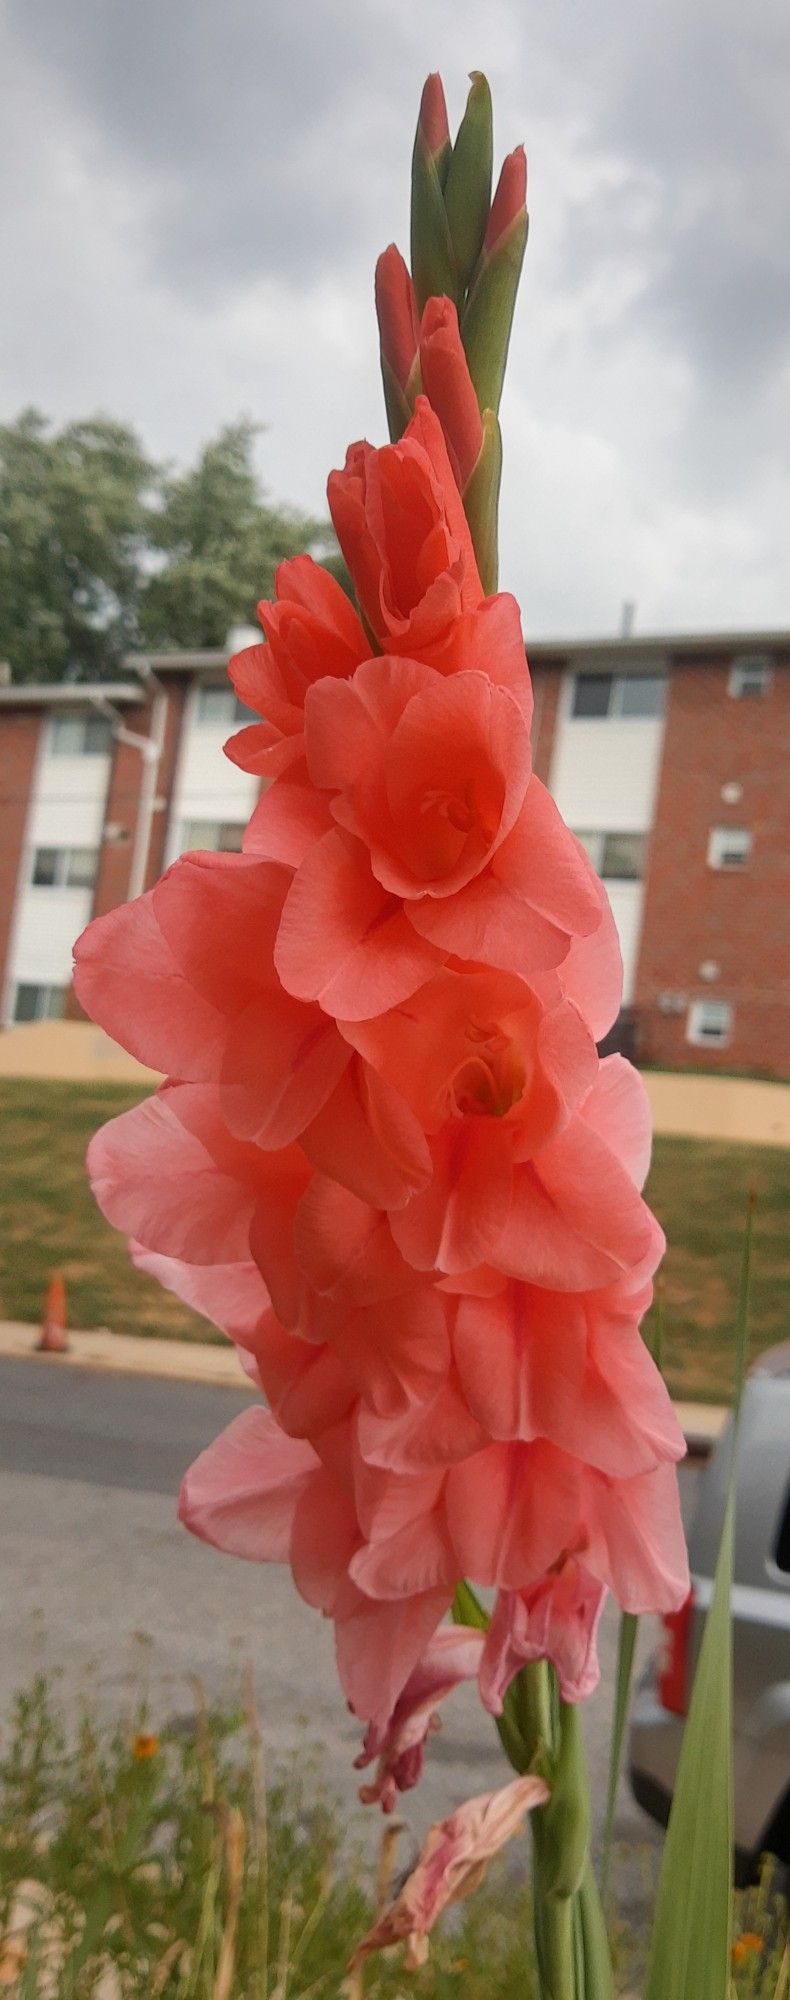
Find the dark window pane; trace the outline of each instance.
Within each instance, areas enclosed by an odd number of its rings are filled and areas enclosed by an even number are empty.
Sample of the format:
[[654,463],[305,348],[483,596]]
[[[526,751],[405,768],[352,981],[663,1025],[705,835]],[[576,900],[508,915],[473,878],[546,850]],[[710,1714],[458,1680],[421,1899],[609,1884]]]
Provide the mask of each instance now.
[[625,717],[657,717],[663,713],[666,678],[661,675],[626,676],[621,677],[619,684],[619,712]]
[[601,872],[604,879],[634,880],[642,879],[645,838],[642,834],[620,833],[611,833],[604,836]]
[[198,691],[196,714],[197,722],[217,726],[231,726],[240,712],[245,719],[250,720],[249,710],[240,709],[233,688],[229,685],[209,685],[200,687]]
[[40,1018],[59,1019],[63,1018],[65,1010],[66,988],[59,986],[54,986],[42,989],[42,1005],[40,1009]]
[[41,990],[38,985],[30,984],[19,984],[16,989],[14,1008],[14,1021],[20,1023],[34,1021],[37,1017],[37,1012],[39,996]]
[[109,749],[111,738],[111,726],[108,719],[99,715],[92,715],[85,718],[83,723],[84,731],[83,750],[85,754],[94,755],[105,754]]
[[35,851],[32,876],[33,883],[37,885],[50,886],[57,881],[58,855],[59,851],[53,848],[40,848]]
[[575,717],[603,717],[608,715],[613,683],[613,676],[609,675],[581,674],[575,675],[571,713]]
[[52,718],[49,749],[53,755],[79,755],[82,751],[84,718],[73,715],[57,715]]
[[218,847],[221,851],[236,852],[241,852],[244,829],[244,823],[223,823],[219,829]]

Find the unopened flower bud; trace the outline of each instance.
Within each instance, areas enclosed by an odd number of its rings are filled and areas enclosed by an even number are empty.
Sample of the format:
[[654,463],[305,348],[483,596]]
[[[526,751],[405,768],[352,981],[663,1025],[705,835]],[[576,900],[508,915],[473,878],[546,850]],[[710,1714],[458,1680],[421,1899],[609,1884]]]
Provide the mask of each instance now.
[[476,71],[472,76],[467,105],[455,142],[444,188],[444,198],[456,267],[459,299],[463,299],[477,266],[483,246],[491,200],[493,153],[493,125],[491,95],[487,79]]
[[420,371],[423,389],[442,425],[459,487],[463,494],[479,457],[483,442],[483,425],[460,334],[457,311],[451,300],[444,298],[430,298],[423,314],[419,336]]
[[419,342],[419,325],[412,281],[403,257],[392,243],[378,259],[375,276],[375,297],[380,339],[381,368],[391,441],[396,441],[402,434],[412,413],[416,396],[420,389]]
[[411,224],[411,264],[418,309],[420,313],[429,297],[443,294],[456,299],[456,273],[452,242],[445,205],[444,191],[452,156],[445,100],[440,77],[435,73],[428,77],[423,91],[412,159]]
[[502,389],[515,303],[527,237],[526,184],[526,159],[522,146],[506,157],[489,217],[481,255],[463,314],[461,328],[470,369],[481,409],[498,410]]

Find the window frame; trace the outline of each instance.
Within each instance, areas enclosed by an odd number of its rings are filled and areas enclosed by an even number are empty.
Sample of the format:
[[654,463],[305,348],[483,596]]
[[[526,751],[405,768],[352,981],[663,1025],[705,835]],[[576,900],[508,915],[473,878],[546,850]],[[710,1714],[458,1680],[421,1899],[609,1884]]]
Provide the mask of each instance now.
[[[30,1025],[38,1021],[63,1019],[65,1015],[65,1006],[68,987],[54,982],[19,980],[14,983],[11,1019],[12,1025]],[[20,1017],[17,1012],[19,996],[22,991],[36,993],[35,1012]],[[62,996],[59,1010],[53,1013],[51,1009],[51,997],[54,993]],[[46,996],[45,1005],[40,1005],[40,999],[42,995]]]
[[[29,885],[37,889],[74,889],[82,891],[95,887],[99,864],[99,847],[70,845],[62,847],[42,845],[33,848],[29,878]],[[75,881],[70,879],[71,857],[76,854],[93,855],[93,871],[89,878]],[[38,857],[45,854],[54,856],[53,876],[50,881],[37,879],[36,872]]]
[[[716,872],[741,873],[746,868],[753,851],[753,837],[750,829],[741,826],[731,827],[717,825],[710,828],[707,851],[707,867]],[[739,858],[729,859],[725,858],[728,843],[735,843],[735,852],[739,839],[745,843]]]
[[[112,725],[109,719],[98,713],[84,710],[51,712],[46,755],[53,757],[76,757],[110,755],[112,743]],[[57,739],[65,724],[81,725],[81,743],[72,747],[59,747]],[[93,732],[94,742],[88,741]]]
[[[247,705],[241,701],[230,682],[200,682],[195,690],[194,717],[195,726],[200,729],[224,729],[255,720],[254,714]],[[228,714],[218,716],[203,712],[204,699],[213,695],[220,695],[228,706]]]
[[[709,996],[700,996],[690,1001],[686,1019],[685,1039],[690,1046],[708,1048],[725,1048],[731,1043],[734,1021],[734,1009],[731,1002]],[[714,1035],[704,1032],[702,1023],[706,1010],[708,1014],[717,1012],[726,1018],[722,1021],[723,1033]]]
[[[230,853],[241,852],[243,834],[247,822],[243,820],[229,820],[190,819],[186,818],[180,822],[179,833],[179,853],[199,852]],[[192,839],[186,838],[193,828],[216,828],[220,837],[216,846],[197,845]],[[239,834],[238,846],[223,840],[222,835],[229,832]]]
[[734,699],[762,699],[769,693],[773,682],[773,662],[769,655],[753,655],[743,654],[735,657],[731,662],[728,680],[728,695]]
[[[642,883],[645,878],[645,864],[648,834],[640,830],[608,828],[604,829],[573,829],[575,836],[580,842],[600,879],[605,882],[624,883]],[[639,874],[614,873],[606,872],[606,846],[608,841],[624,841],[629,840],[641,842],[641,864]]]
[[[660,668],[642,673],[631,673],[613,668],[605,673],[595,674],[582,668],[573,670],[569,715],[571,721],[601,721],[605,720],[638,721],[659,721],[663,718],[668,677],[666,671]],[[576,708],[576,692],[580,682],[608,685],[607,707],[581,714]],[[652,708],[629,710],[625,705],[624,691],[626,687],[635,688],[645,684],[658,687],[659,697],[656,705]]]

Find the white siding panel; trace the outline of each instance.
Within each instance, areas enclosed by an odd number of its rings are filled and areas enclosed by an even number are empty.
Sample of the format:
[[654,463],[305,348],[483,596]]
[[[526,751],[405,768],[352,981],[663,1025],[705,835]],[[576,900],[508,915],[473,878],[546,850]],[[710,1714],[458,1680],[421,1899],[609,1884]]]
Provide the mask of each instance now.
[[626,1007],[632,1002],[641,929],[643,898],[643,886],[641,882],[610,882],[605,885],[611,905],[618,933],[623,961],[623,1002]]
[[28,885],[21,894],[14,945],[12,983],[68,984],[71,977],[73,944],[92,916],[93,889],[46,888]]
[[260,779],[241,770],[224,755],[224,745],[234,731],[225,724],[218,727],[196,720],[196,690],[193,686],[187,704],[171,806],[167,848],[168,862],[181,852],[181,828],[184,822],[198,820],[246,822],[259,797]]

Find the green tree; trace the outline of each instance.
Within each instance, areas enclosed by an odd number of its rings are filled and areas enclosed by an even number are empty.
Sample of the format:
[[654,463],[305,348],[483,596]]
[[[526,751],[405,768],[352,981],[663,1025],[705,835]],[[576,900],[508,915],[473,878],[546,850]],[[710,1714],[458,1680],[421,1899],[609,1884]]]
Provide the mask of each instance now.
[[152,496],[158,475],[132,429],[101,415],[54,430],[39,410],[28,408],[13,422],[0,427],[0,659],[9,660],[15,680],[58,680],[70,672],[81,677],[106,677],[117,671],[121,656],[135,636],[140,569]]
[[148,578],[140,602],[140,628],[144,643],[154,649],[222,647],[232,624],[254,622],[257,601],[271,594],[277,563],[308,548],[318,557],[334,546],[328,524],[287,508],[270,506],[262,496],[252,454],[259,427],[244,418],[224,428],[202,451],[193,468],[165,479],[161,512],[151,518],[151,538],[163,557],[162,566]]
[[40,412],[30,408],[0,430],[0,660],[9,660],[15,681],[58,681],[68,674],[84,680],[118,675],[125,652],[141,644],[159,650],[224,646],[230,626],[253,621],[258,600],[272,592],[275,567],[283,559],[308,548],[349,585],[329,524],[269,503],[262,494],[254,462],[256,427],[246,418],[226,427],[202,449],[194,466],[176,474],[148,458],[133,430],[107,417],[94,417],[56,430]]

